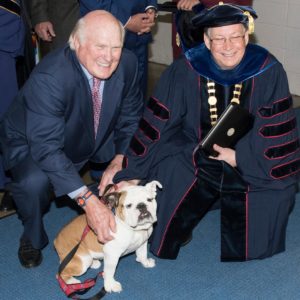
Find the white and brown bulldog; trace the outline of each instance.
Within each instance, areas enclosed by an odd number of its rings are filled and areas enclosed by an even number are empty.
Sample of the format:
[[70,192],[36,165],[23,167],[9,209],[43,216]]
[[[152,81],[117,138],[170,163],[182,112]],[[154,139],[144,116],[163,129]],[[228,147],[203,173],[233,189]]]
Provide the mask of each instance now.
[[[128,186],[124,188],[118,193],[113,193],[107,196],[109,201],[115,203],[115,217],[117,228],[114,239],[104,244],[99,243],[94,232],[91,230],[81,242],[79,247],[72,259],[60,274],[63,280],[68,284],[81,282],[72,276],[79,276],[85,273],[89,267],[96,269],[102,265],[99,260],[103,259],[104,263],[104,287],[107,292],[120,292],[122,288],[121,284],[114,279],[115,270],[120,257],[132,252],[136,251],[136,261],[140,262],[145,268],[151,268],[155,266],[155,260],[147,257],[147,246],[148,240],[153,230],[153,224],[157,219],[156,212],[157,206],[156,199],[156,189],[162,187],[158,181],[153,181],[143,186]],[[75,218],[60,231],[54,242],[55,247],[61,262],[66,256],[80,240],[83,232],[87,224],[85,213]]]

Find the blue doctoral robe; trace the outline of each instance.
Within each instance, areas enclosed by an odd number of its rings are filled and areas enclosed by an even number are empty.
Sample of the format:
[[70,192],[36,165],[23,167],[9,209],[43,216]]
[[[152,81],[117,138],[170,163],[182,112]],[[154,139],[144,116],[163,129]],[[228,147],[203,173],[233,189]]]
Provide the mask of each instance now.
[[[131,147],[127,157],[127,166],[114,177],[115,182],[132,179],[140,179],[144,181],[159,180],[164,188],[158,193],[158,220],[152,236],[150,249],[156,255],[163,258],[175,259],[179,253],[180,247],[211,206],[219,199],[221,203],[221,261],[242,261],[268,257],[285,250],[285,237],[289,214],[294,203],[297,179],[296,175],[300,168],[299,145],[297,126],[286,74],[280,62],[266,50],[256,45],[248,45],[243,61],[233,70],[220,72],[207,49],[202,45],[195,48],[169,66],[162,76],[153,95],[146,106],[139,128],[131,142]],[[210,128],[207,83],[208,79],[215,82],[219,113],[220,115],[232,98],[233,85],[242,82],[241,103],[254,117],[254,127],[235,145],[237,168],[233,168],[225,162],[210,159],[197,147]]]

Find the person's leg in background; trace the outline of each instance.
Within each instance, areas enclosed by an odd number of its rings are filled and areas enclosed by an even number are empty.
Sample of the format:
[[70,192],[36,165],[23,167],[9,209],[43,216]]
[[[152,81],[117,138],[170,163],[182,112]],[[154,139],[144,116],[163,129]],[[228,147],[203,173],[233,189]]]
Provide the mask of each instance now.
[[[9,106],[12,102],[18,91],[17,77],[16,72],[16,61],[14,57],[7,53],[0,51],[0,64],[1,68],[0,75],[0,90],[1,94],[0,101],[0,121],[7,110]],[[2,198],[1,197],[0,211],[8,211],[14,208],[13,200],[10,193],[8,191],[8,185],[10,180],[6,173],[4,169],[3,162],[3,158],[0,152],[0,191]]]
[[[0,91],[1,95],[0,100],[0,121],[13,101],[20,88],[25,82],[35,65],[34,56],[34,47],[32,41],[31,24],[27,12],[25,1],[10,1],[15,3],[15,5],[9,5],[9,0],[1,9],[1,18],[0,25],[1,29],[0,36]],[[9,190],[9,185],[10,179],[8,175],[4,170],[3,160],[0,148],[0,192],[2,195],[2,199],[0,198],[0,211],[6,212],[9,211],[13,212],[14,206],[13,199]]]

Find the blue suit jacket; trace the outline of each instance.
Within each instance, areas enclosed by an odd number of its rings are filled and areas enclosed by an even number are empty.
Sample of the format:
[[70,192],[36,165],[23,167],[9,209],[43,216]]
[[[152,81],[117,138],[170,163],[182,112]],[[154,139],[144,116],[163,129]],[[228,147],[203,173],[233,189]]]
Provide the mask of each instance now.
[[[102,0],[98,1],[94,0],[80,0],[80,11],[82,16],[91,11],[98,9],[105,10],[111,12],[115,17],[121,21],[123,25],[128,21],[129,17],[135,14],[145,12],[145,7],[152,6],[157,7],[157,0],[133,0],[129,1],[121,0]],[[151,42],[151,33],[141,35],[128,31],[127,30],[125,42],[126,42],[126,47],[130,48],[136,46],[137,42],[145,44]]]
[[57,196],[69,193],[84,185],[76,169],[76,165],[81,166],[89,160],[100,162],[105,162],[113,158],[115,154],[124,154],[137,127],[143,105],[141,94],[137,84],[137,61],[132,53],[124,48],[118,69],[105,83],[98,135],[95,141],[94,136],[92,98],[88,81],[80,65],[74,52],[68,46],[54,51],[44,58],[35,69],[15,100],[1,123],[0,130],[0,137],[4,158],[4,162],[7,169],[17,166],[26,156],[30,155],[36,163],[48,176],[53,185]]

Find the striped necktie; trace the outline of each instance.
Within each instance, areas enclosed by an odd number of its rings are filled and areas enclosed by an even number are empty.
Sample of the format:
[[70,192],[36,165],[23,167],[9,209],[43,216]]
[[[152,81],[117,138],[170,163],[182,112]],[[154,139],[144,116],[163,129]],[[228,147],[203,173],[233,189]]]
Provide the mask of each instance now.
[[98,78],[93,78],[92,96],[93,104],[94,123],[94,127],[95,139],[96,137],[99,124],[101,108],[102,98],[101,100],[100,88],[99,90],[100,86],[101,80],[97,79]]

